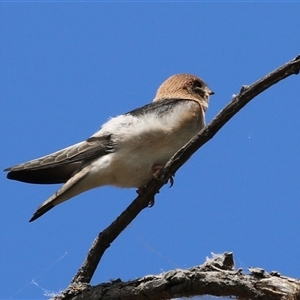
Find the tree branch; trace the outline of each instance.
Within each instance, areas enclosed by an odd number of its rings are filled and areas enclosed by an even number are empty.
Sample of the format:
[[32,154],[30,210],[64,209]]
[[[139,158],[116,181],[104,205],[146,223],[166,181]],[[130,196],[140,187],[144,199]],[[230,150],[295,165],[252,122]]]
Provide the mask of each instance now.
[[297,57],[262,78],[249,86],[243,86],[239,94],[235,96],[229,104],[204,128],[193,138],[173,156],[161,171],[158,179],[153,179],[147,186],[144,193],[136,198],[121,215],[104,230],[102,231],[94,241],[83,264],[74,277],[70,285],[64,294],[67,294],[76,287],[82,289],[88,285],[105,251],[118,236],[134,219],[142,210],[149,206],[150,203],[154,202],[154,196],[168,180],[196,151],[213,137],[234,115],[255,97],[276,83],[294,74],[298,74],[300,69],[300,54]]
[[295,300],[300,299],[300,281],[295,279],[283,276],[276,272],[269,273],[260,268],[249,268],[250,274],[244,274],[241,269],[234,270],[233,253],[225,253],[220,255],[214,255],[203,264],[186,270],[178,269],[156,275],[150,275],[137,279],[126,282],[122,282],[120,279],[107,283],[103,283],[93,287],[88,287],[79,295],[68,299],[77,300],[83,299],[96,300],[111,300],[116,299],[129,300],[143,300],[147,299],[156,300],[208,295],[228,297],[233,296],[239,299],[290,300]]

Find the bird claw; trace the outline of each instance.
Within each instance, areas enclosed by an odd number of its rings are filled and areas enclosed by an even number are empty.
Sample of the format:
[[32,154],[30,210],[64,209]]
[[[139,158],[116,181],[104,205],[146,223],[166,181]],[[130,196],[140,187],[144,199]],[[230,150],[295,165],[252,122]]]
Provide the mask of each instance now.
[[145,189],[145,185],[144,187],[139,187],[136,191],[136,192],[138,195],[142,195]]
[[[136,191],[138,195],[142,195],[143,194],[146,187],[146,186],[142,187],[139,187],[137,191],[136,189]],[[154,206],[155,202],[154,196],[153,199],[151,199],[148,203],[148,207],[150,208]],[[159,191],[158,192],[159,194]]]
[[[153,177],[154,179],[158,179],[158,175],[161,170],[164,167],[159,165],[155,165],[152,167],[153,173]],[[175,175],[176,174],[172,175],[171,176],[167,181],[166,183],[170,182],[170,186],[168,187],[172,187],[174,183],[174,178],[173,178]]]
[[154,179],[158,179],[159,172],[160,172],[163,167],[164,166],[158,165],[154,165],[152,168],[153,173],[153,177]]
[[171,175],[171,176],[168,180],[170,183],[169,189],[170,188],[174,185],[174,179],[175,175]]
[[150,200],[148,204],[149,209],[150,208],[153,207],[155,203],[155,199],[154,198]]
[[[154,179],[158,179],[158,175],[160,171],[163,167],[164,166],[153,166],[153,177]],[[136,192],[138,195],[142,195],[144,192],[146,188],[146,186],[142,186],[137,189]],[[173,176],[172,174],[169,178],[166,182],[166,183],[170,182],[170,189],[174,184],[174,179],[175,173]],[[153,207],[155,203],[155,199],[154,198],[149,201],[148,206],[149,208]],[[159,192],[160,191],[156,192],[159,193]]]

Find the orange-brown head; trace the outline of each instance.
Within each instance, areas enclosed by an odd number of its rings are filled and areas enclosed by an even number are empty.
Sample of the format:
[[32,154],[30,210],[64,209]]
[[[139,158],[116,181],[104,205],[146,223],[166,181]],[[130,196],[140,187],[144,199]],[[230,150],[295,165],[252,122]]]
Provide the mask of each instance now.
[[199,102],[205,112],[208,107],[209,96],[214,94],[214,92],[210,90],[207,84],[201,79],[196,76],[188,74],[177,74],[170,77],[165,81],[161,85],[158,89],[155,97],[153,101],[158,101],[164,99],[180,99],[193,100]]

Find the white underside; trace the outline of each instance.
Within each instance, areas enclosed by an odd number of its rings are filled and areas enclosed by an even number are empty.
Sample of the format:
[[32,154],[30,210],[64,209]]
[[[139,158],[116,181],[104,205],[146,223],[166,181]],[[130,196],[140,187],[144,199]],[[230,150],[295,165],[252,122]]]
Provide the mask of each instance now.
[[145,186],[153,177],[153,166],[164,166],[171,157],[196,134],[205,126],[204,113],[198,103],[194,101],[183,101],[181,105],[177,105],[170,113],[166,113],[161,116],[153,114],[143,115],[139,117],[130,115],[122,115],[111,119],[102,126],[101,130],[94,134],[94,137],[111,134],[115,143],[115,152],[103,156],[90,163],[63,185],[59,191],[42,204],[42,206],[50,202],[56,205],[69,199],[87,190],[97,187],[108,185],[124,188],[137,188]]

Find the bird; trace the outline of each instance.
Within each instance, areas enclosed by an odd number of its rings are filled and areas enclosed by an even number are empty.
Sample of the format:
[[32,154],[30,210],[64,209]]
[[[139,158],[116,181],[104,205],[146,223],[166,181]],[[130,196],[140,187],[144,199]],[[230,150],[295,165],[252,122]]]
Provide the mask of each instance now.
[[5,169],[7,173],[7,178],[27,183],[42,184],[63,184],[57,191],[38,207],[29,222],[33,221],[40,217],[54,207],[88,190],[106,185],[124,188],[138,188],[137,192],[141,194],[149,181],[153,178],[157,178],[159,172],[173,155],[205,126],[205,113],[208,107],[210,97],[214,93],[203,80],[192,74],[177,74],[170,77],[160,85],[152,102],[128,112],[109,119],[98,131],[86,140],[45,156]]

